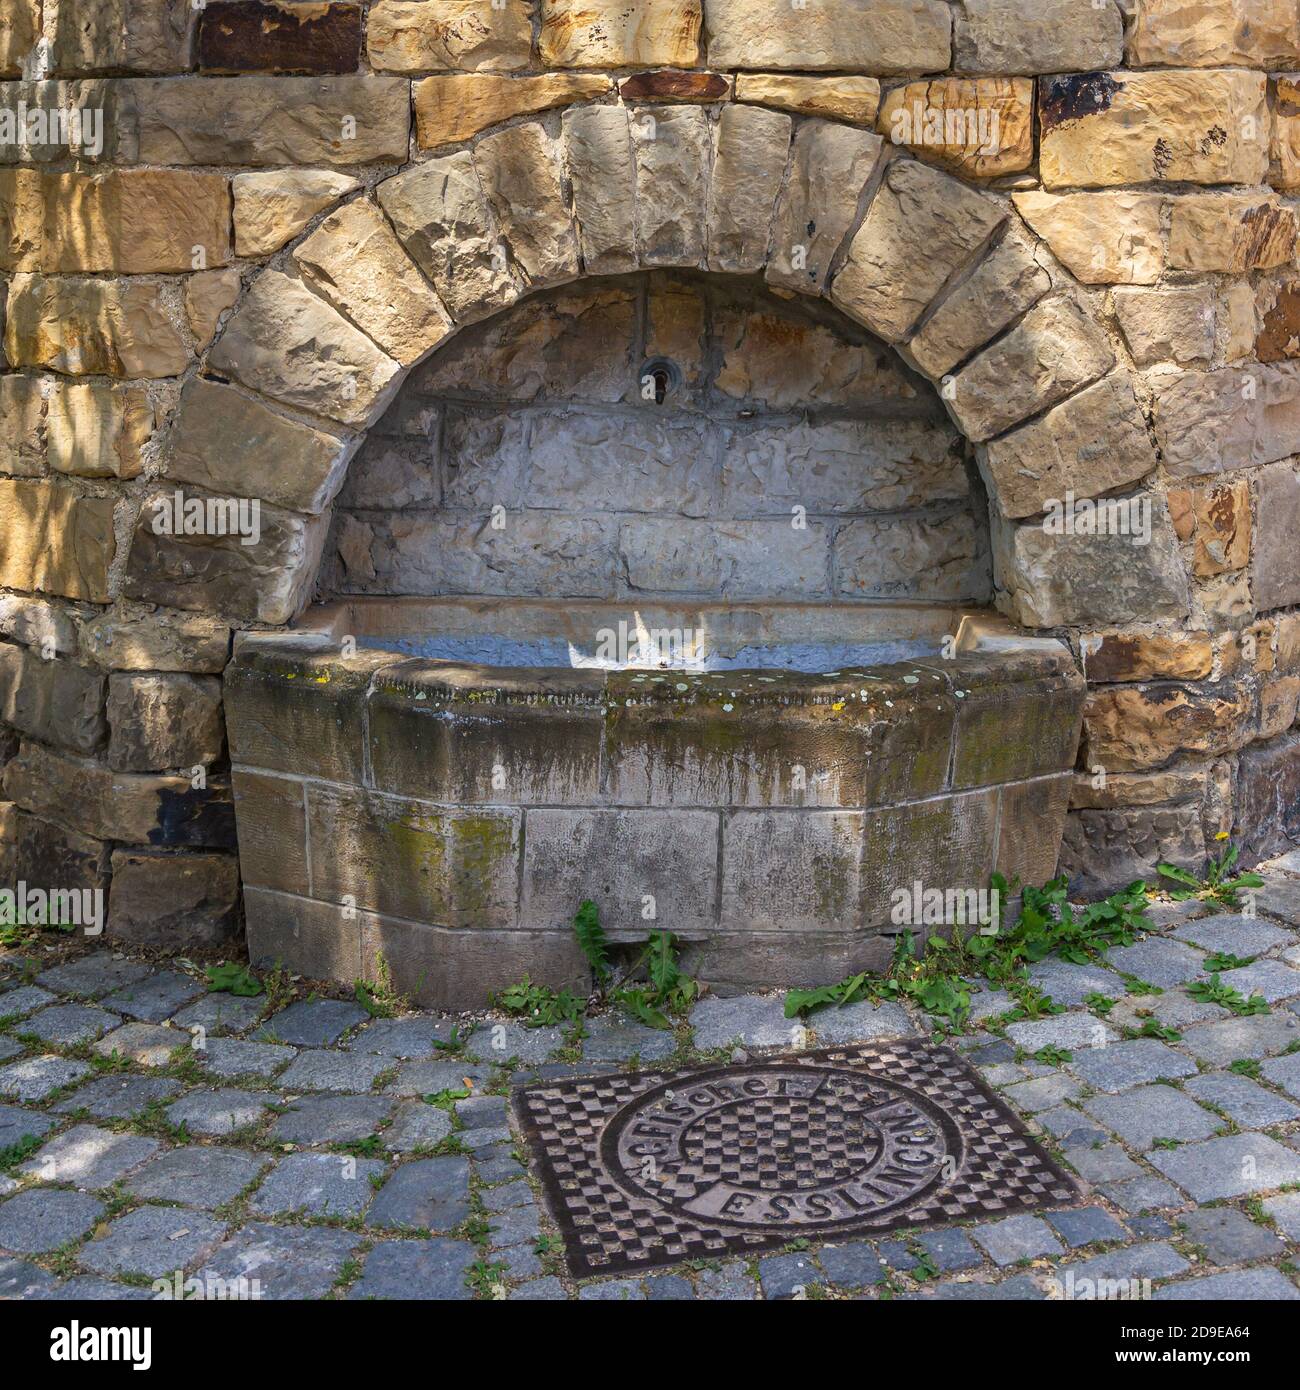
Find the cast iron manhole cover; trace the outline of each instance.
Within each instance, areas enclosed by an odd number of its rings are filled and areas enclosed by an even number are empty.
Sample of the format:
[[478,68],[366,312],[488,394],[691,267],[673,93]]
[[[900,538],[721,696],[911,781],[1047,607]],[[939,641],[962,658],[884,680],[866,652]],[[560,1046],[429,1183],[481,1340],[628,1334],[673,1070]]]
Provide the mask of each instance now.
[[694,1259],[781,1247],[794,1238],[824,1239],[948,1223],[1076,1202],[1080,1193],[964,1059],[948,1048],[917,1040],[812,1052],[705,1070],[629,1073],[521,1087],[514,1094],[515,1111],[537,1164],[575,1276],[632,1271]]

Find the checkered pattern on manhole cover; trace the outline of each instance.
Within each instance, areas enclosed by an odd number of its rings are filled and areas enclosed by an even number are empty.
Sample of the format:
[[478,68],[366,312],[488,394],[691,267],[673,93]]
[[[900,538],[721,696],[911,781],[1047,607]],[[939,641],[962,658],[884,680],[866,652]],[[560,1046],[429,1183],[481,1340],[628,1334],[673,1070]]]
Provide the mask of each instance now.
[[514,1095],[515,1110],[545,1187],[574,1276],[633,1271],[694,1259],[777,1248],[798,1237],[821,1239],[935,1225],[1075,1202],[1079,1191],[958,1053],[926,1041],[903,1040],[765,1059],[701,1071],[622,1074],[521,1087]]

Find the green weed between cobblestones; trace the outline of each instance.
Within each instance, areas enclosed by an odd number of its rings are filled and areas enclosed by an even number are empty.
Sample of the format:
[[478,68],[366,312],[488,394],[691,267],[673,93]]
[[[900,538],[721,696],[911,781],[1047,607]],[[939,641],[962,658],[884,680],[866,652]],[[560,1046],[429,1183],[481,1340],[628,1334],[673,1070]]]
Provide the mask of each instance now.
[[[1238,890],[1242,888],[1256,888],[1264,886],[1264,878],[1250,871],[1229,877],[1239,855],[1238,847],[1229,846],[1218,859],[1210,858],[1203,878],[1199,878],[1185,870],[1164,862],[1156,865],[1160,875],[1182,885],[1179,889],[1170,890],[1170,897],[1177,901],[1198,899],[1216,902],[1230,909],[1236,909],[1240,904]],[[1220,832],[1218,839],[1226,839],[1226,832]]]
[[[581,904],[573,920],[573,933],[591,970],[595,987],[595,1000],[617,1006],[645,1024],[664,1031],[673,1028],[672,1016],[682,1016],[699,995],[699,984],[681,971],[678,959],[678,941],[672,933],[665,930],[651,931],[640,951],[621,974],[616,974],[610,944],[600,921],[598,907],[588,899]],[[526,977],[499,993],[493,1002],[531,1027],[566,1025],[580,1027],[590,1002],[567,991],[555,991]]]

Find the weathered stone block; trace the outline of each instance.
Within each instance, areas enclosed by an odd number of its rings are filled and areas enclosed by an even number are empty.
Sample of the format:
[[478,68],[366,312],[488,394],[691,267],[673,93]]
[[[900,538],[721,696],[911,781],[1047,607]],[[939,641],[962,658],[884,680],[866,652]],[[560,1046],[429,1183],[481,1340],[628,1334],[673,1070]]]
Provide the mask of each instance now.
[[109,602],[109,569],[114,557],[113,498],[79,497],[63,486],[35,482],[0,479],[0,532],[6,539],[0,550],[0,584],[10,588],[41,592],[101,603]]
[[1247,748],[1241,755],[1238,772],[1233,842],[1241,846],[1243,863],[1248,864],[1292,848],[1300,837],[1300,736],[1292,733],[1275,740]]
[[562,187],[558,147],[540,123],[514,126],[481,139],[474,148],[474,166],[505,243],[530,288],[576,277],[579,269],[577,241]]
[[296,639],[250,638],[243,641],[225,674],[225,693],[231,760],[237,765],[323,778],[331,781],[361,784],[365,767],[365,698],[373,673],[394,663],[393,654],[363,650],[346,659],[335,649]]
[[532,35],[529,0],[504,0],[488,8],[479,0],[440,0],[434,5],[425,0],[380,0],[370,8],[367,25],[367,53],[373,68],[395,72],[507,70],[528,67],[531,55]]
[[169,853],[118,849],[112,855],[112,882],[108,904],[107,935],[114,940],[140,945],[188,949],[193,946],[216,946],[233,940],[238,929],[239,861],[232,855],[213,853]]
[[208,379],[194,378],[185,386],[171,435],[166,477],[226,495],[258,497],[296,511],[317,515],[329,504],[341,484],[354,444],[276,413],[258,398]]
[[530,115],[597,97],[611,90],[611,80],[604,75],[555,73],[524,77],[511,77],[484,73],[435,76],[416,83],[413,90],[418,146],[422,149],[433,149],[464,141],[483,130],[517,116]]
[[724,106],[717,122],[707,225],[707,267],[714,271],[744,273],[760,271],[765,264],[775,204],[784,178],[793,122],[786,116],[750,106]]
[[54,471],[85,477],[131,479],[144,471],[144,451],[152,436],[156,417],[144,389],[100,382],[62,382],[47,403],[48,464]]
[[[904,338],[941,289],[987,242],[1006,217],[997,204],[969,190],[948,175],[913,160],[897,160],[890,164],[862,223],[850,242],[844,263],[831,284],[831,298],[838,307],[888,341],[896,342]],[[916,254],[919,245],[926,247],[924,257]]]
[[1288,265],[1295,260],[1298,224],[1293,210],[1280,204],[1275,198],[1233,194],[1191,194],[1171,200],[1169,262],[1171,269],[1239,273]]
[[295,3],[291,0],[207,0],[200,12],[197,51],[201,71],[223,73],[262,72],[320,74],[351,73],[358,69],[361,51],[362,6],[354,0],[314,0],[310,3]]
[[1036,73],[1088,71],[1116,66],[1122,61],[1124,33],[1122,6],[1109,0],[1079,7],[1073,0],[963,0],[954,15],[954,66],[963,71]]
[[1217,318],[1213,290],[1207,285],[1178,285],[1151,289],[1120,288],[1114,292],[1115,310],[1126,341],[1137,365],[1144,367],[1172,361],[1180,366],[1208,362],[1214,354]]
[[1017,879],[1023,884],[1043,885],[1055,877],[1070,797],[1071,775],[1064,774],[1000,788],[998,844],[995,867],[1009,883]]
[[41,0],[13,0],[0,15],[0,77],[15,77],[20,74],[23,60],[33,48],[41,34]]
[[1025,780],[1054,773],[1068,772],[1073,766],[1080,736],[1085,685],[1073,668],[1032,681],[1007,682],[994,665],[983,671],[969,662],[952,673],[953,684],[964,693],[958,704],[951,787],[959,789]]
[[725,821],[722,844],[721,929],[746,932],[804,932],[823,927],[832,920],[848,933],[879,917],[863,916],[864,814],[856,811],[762,810],[733,812]]
[[[123,583],[123,594],[142,601],[276,625],[289,622],[307,602],[314,582],[327,529],[326,518],[303,516],[262,504],[258,516],[259,536],[252,544],[245,544],[246,536],[234,529],[209,530],[199,534],[176,534],[160,521],[174,512],[174,496],[155,493],[146,498],[134,530]],[[211,499],[229,511],[238,506],[237,499]]]
[[618,92],[625,103],[662,102],[711,103],[726,100],[732,95],[734,79],[729,76],[717,73],[684,71],[676,69],[661,69],[656,71],[642,72],[619,80]]
[[84,625],[80,632],[83,656],[105,669],[219,673],[226,665],[230,644],[230,630],[225,624],[207,617],[183,615],[163,610],[141,613],[109,612]]
[[1154,284],[1163,273],[1165,254],[1161,219],[1163,198],[1158,194],[1132,191],[1054,194],[1035,190],[1013,194],[1013,201],[1019,213],[1077,279],[1088,284]]
[[462,928],[513,928],[519,920],[519,864],[524,814],[515,808],[449,809],[364,791],[310,785],[307,792],[309,857],[314,893],[322,898],[412,920]]
[[400,380],[401,366],[300,282],[282,273],[267,271],[253,285],[209,356],[210,367],[262,394],[348,425],[362,427],[377,417],[387,405]]
[[431,350],[451,331],[451,323],[440,301],[407,255],[386,218],[373,203],[360,198],[328,216],[293,254],[305,280],[397,361],[406,367]]
[[1111,633],[1082,637],[1081,642],[1087,678],[1092,683],[1144,680],[1162,677],[1193,680],[1208,678],[1213,668],[1214,648],[1208,633],[1201,631],[1182,634]]
[[1292,363],[1277,366],[1255,366],[1203,372],[1167,373],[1148,378],[1154,388],[1154,418],[1156,433],[1166,467],[1173,476],[1194,476],[1278,461],[1300,450],[1300,373]]
[[140,162],[153,165],[354,165],[404,162],[408,156],[410,121],[409,83],[398,78],[360,75],[329,77],[242,76],[219,82],[197,77],[163,81],[138,79],[130,87]]
[[1161,682],[1154,685],[1108,687],[1090,690],[1084,714],[1088,766],[1101,765],[1109,771],[1130,771],[1159,766],[1180,755],[1219,756],[1236,749],[1251,737],[1250,722],[1254,711],[1253,696],[1247,688],[1230,684],[1221,689]]
[[167,312],[159,285],[147,282],[79,279],[15,274],[9,284],[4,344],[7,357],[14,365],[45,367],[70,375],[94,374],[127,377],[165,377],[179,375],[191,363],[191,353]]
[[286,169],[236,174],[232,181],[235,248],[239,256],[258,257],[272,254],[298,235],[317,213],[359,187],[358,181],[350,176],[327,170]]
[[825,526],[810,523],[805,530],[794,530],[788,520],[726,521],[682,520],[666,517],[644,517],[625,520],[618,529],[618,549],[623,581],[628,594],[724,594],[731,599],[827,595],[829,587],[829,533]]
[[952,20],[947,6],[937,0],[877,0],[865,7],[848,0],[828,0],[794,9],[782,0],[705,0],[709,62],[720,69],[743,68],[866,70],[879,75],[942,71],[950,65]]
[[1202,578],[1243,569],[1249,561],[1251,546],[1250,484],[1243,479],[1229,484],[1205,488],[1171,488],[1167,495],[1172,520],[1180,541],[1194,540],[1192,573]]
[[644,107],[632,111],[631,130],[637,179],[636,210],[637,242],[640,264],[647,266],[702,266],[705,253],[705,228],[711,140],[710,123],[706,114],[696,107]]
[[636,5],[623,0],[541,0],[540,54],[542,63],[551,67],[695,66],[699,55],[699,39],[702,16],[700,0],[644,0]]
[[989,560],[982,533],[968,512],[939,517],[917,516],[863,518],[847,522],[835,535],[832,557],[834,593],[851,598],[911,599],[928,602],[984,602],[989,592]]
[[102,841],[18,810],[12,803],[4,803],[7,811],[0,835],[0,875],[8,886],[22,881],[33,887],[71,890],[104,888],[109,870],[109,846]]
[[1100,187],[1157,181],[1256,184],[1264,181],[1268,165],[1268,147],[1258,133],[1268,129],[1264,75],[1246,72],[1201,70],[1194,72],[1098,72],[1044,79],[1040,85],[1041,167],[1044,186]]
[[50,56],[50,72],[56,74],[184,72],[188,67],[196,12],[188,0],[62,0],[54,9],[54,25]]
[[[1125,500],[1128,530],[1113,526],[1101,533],[1078,526],[1066,531],[1040,524],[1016,525],[994,517],[995,577],[1001,601],[1017,622],[1034,628],[1076,624],[1145,622],[1163,618],[1186,619],[1190,599],[1188,581],[1165,503],[1160,494],[1144,494]],[[1150,541],[1134,544],[1141,536],[1141,516],[1130,505],[1136,501],[1149,506]]]
[[802,114],[869,127],[874,126],[880,103],[881,88],[879,80],[871,77],[843,76],[812,77],[777,73],[738,73],[735,80],[735,99],[739,102],[750,102]]
[[4,789],[9,798],[38,817],[56,820],[90,837],[130,844],[231,849],[235,847],[234,817],[228,778],[209,776],[206,786],[195,788],[188,777],[119,774],[98,763],[57,753],[36,743],[24,742],[17,757],[4,769]]
[[311,979],[355,981],[361,978],[361,914],[357,910],[246,886],[243,900],[249,958],[254,969],[265,970],[281,964]]
[[704,939],[685,943],[681,958],[683,970],[708,983],[712,995],[727,997],[768,989],[815,988],[830,980],[837,980],[866,971],[882,975],[888,968],[893,952],[893,937],[876,932],[803,933],[787,932],[755,934],[743,928],[729,932],[716,932]]
[[46,452],[46,425],[47,407],[43,394],[41,381],[38,377],[9,374],[0,376],[0,472],[21,477],[37,477],[43,472]]
[[1285,65],[1300,57],[1300,19],[1289,0],[1224,0],[1223,4],[1205,0],[1142,0],[1136,9],[1129,41],[1130,61],[1139,66],[1242,66],[1272,68]]
[[523,287],[508,258],[469,151],[422,163],[378,185],[377,197],[410,255],[432,281],[442,301],[458,322],[480,318],[515,302]]
[[1068,491],[1079,497],[1094,497],[1139,480],[1155,468],[1156,456],[1127,374],[1121,370],[1049,410],[1045,415],[979,448],[977,455],[982,471],[1004,514],[1015,518],[1044,511],[1052,500],[1062,500]]
[[1067,817],[1060,859],[1060,870],[1069,876],[1071,893],[1085,899],[1096,899],[1121,890],[1136,880],[1151,882],[1157,878],[1156,864],[1165,861],[1195,872],[1204,868],[1206,849],[1199,807],[1137,808],[1071,811]]
[[591,106],[565,111],[562,124],[566,167],[572,186],[573,206],[584,266],[591,275],[634,270],[638,264],[635,247],[635,162],[632,150],[630,123],[627,110],[620,106]]
[[602,673],[565,670],[491,679],[486,672],[418,661],[396,664],[375,675],[367,705],[373,786],[381,790],[443,803],[588,804],[599,799],[604,728],[604,679]]
[[0,643],[0,720],[30,737],[80,753],[91,754],[102,744],[106,730],[103,708],[104,676],[61,658],[47,658],[32,649]]
[[1051,287],[1051,277],[1038,260],[1034,244],[1020,226],[1009,226],[1002,239],[962,283],[945,296],[906,345],[905,356],[930,377],[939,378],[988,341],[1041,298]]
[[291,893],[309,894],[310,884],[306,843],[306,791],[300,780],[236,768],[231,776],[240,849],[239,868],[244,884]]
[[614,939],[643,939],[647,931],[661,925],[679,935],[691,936],[709,932],[716,923],[718,815],[703,811],[529,809],[526,814],[523,903],[520,925],[529,929],[567,932],[577,905],[587,898],[597,903],[603,925]]
[[43,656],[76,655],[78,651],[78,626],[70,609],[43,599],[11,594],[0,597],[0,636],[39,650]]
[[1034,82],[1027,77],[933,79],[907,84],[890,92],[879,114],[879,129],[893,144],[906,146],[921,159],[968,177],[991,178],[1026,170],[1034,160],[1033,124]]
[[225,734],[221,711],[221,684],[215,678],[176,674],[118,673],[110,677],[107,709],[110,737],[107,761],[115,770],[142,772],[176,768],[189,770],[218,762],[225,750]]
[[1272,80],[1273,98],[1273,121],[1270,148],[1269,182],[1278,189],[1289,191],[1300,186],[1300,78],[1294,75],[1278,75]]
[[1261,470],[1257,477],[1258,500],[1257,505],[1258,524],[1253,567],[1253,591],[1257,607],[1262,610],[1289,605],[1300,601],[1300,573],[1295,562],[1294,539],[1300,526],[1300,478],[1288,463]]
[[952,414],[968,437],[978,442],[988,440],[1031,415],[1053,405],[1096,380],[1114,366],[1114,355],[1102,332],[1071,298],[1055,297],[1037,303],[1008,334],[978,356],[955,377],[948,403]]
[[994,789],[929,799],[867,812],[863,824],[861,924],[881,926],[890,924],[894,894],[902,889],[910,895],[917,880],[928,888],[953,889],[986,888],[993,867],[996,837],[998,791]]
[[858,214],[860,198],[880,165],[885,145],[879,136],[825,121],[811,120],[801,124],[792,141],[790,169],[773,218],[770,257],[765,279],[771,284],[813,295],[821,294],[834,256]]

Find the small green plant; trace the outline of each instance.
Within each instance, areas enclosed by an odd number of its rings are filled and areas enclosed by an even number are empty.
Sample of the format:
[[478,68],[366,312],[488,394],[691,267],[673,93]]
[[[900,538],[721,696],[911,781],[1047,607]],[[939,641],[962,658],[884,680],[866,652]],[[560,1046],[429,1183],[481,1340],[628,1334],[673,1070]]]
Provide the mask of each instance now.
[[375,981],[356,980],[354,995],[356,1002],[374,1018],[392,1018],[406,1007],[406,1002],[394,987],[390,967],[383,953],[377,953],[375,963]]
[[1144,1022],[1140,1030],[1134,1036],[1155,1039],[1165,1042],[1176,1042],[1181,1040],[1182,1034],[1174,1028],[1164,1025],[1157,1018],[1149,1017]]
[[574,934],[598,985],[603,987],[611,975],[608,942],[599,918],[599,911],[595,903],[590,900],[583,900],[573,920]]
[[1045,1046],[1032,1054],[1034,1059],[1043,1064],[1056,1067],[1073,1061],[1073,1053],[1069,1050],[1051,1046]]
[[209,992],[227,992],[239,997],[255,997],[263,993],[263,985],[247,967],[234,961],[206,967],[205,971]]
[[1211,974],[1208,980],[1197,980],[1187,987],[1187,994],[1198,1001],[1212,1003],[1226,1008],[1238,1016],[1269,1014],[1269,1005],[1262,995],[1255,994],[1248,999],[1233,987],[1223,984],[1219,974],[1215,972]]
[[455,1102],[468,1098],[473,1093],[467,1088],[448,1088],[435,1093],[423,1095],[424,1102],[433,1106],[444,1109],[449,1111],[453,1109]]
[[496,1005],[510,1015],[519,1018],[529,1027],[545,1027],[575,1024],[584,1015],[585,1001],[567,991],[557,992],[544,985],[534,984],[527,974],[522,980],[499,992],[495,998]]
[[1203,966],[1204,971],[1215,973],[1243,968],[1253,963],[1255,957],[1243,958],[1228,952],[1217,952],[1209,955],[1204,959]]
[[1156,1137],[1153,1141],[1154,1148],[1165,1150],[1171,1150],[1179,1148],[1182,1141],[1174,1138],[1166,1137]]
[[[1232,870],[1239,856],[1239,849],[1234,846],[1227,846],[1219,858],[1209,858],[1203,878],[1199,878],[1186,870],[1165,862],[1157,863],[1158,874],[1182,886],[1170,890],[1170,897],[1177,901],[1196,899],[1213,901],[1230,908],[1239,907],[1238,889],[1263,887],[1264,879],[1254,872],[1245,872],[1232,876]],[[1217,838],[1222,841],[1227,839],[1227,832],[1220,832]]]
[[1227,1070],[1235,1074],[1252,1079],[1258,1079],[1263,1072],[1260,1060],[1249,1058],[1241,1058],[1230,1063]]
[[1092,1011],[1103,1016],[1108,1016],[1115,1006],[1115,1000],[1105,995],[1095,992],[1091,992],[1084,996],[1084,1004]]
[[0,1149],[0,1173],[13,1168],[31,1155],[40,1146],[41,1140],[35,1135],[28,1133],[12,1144]]

